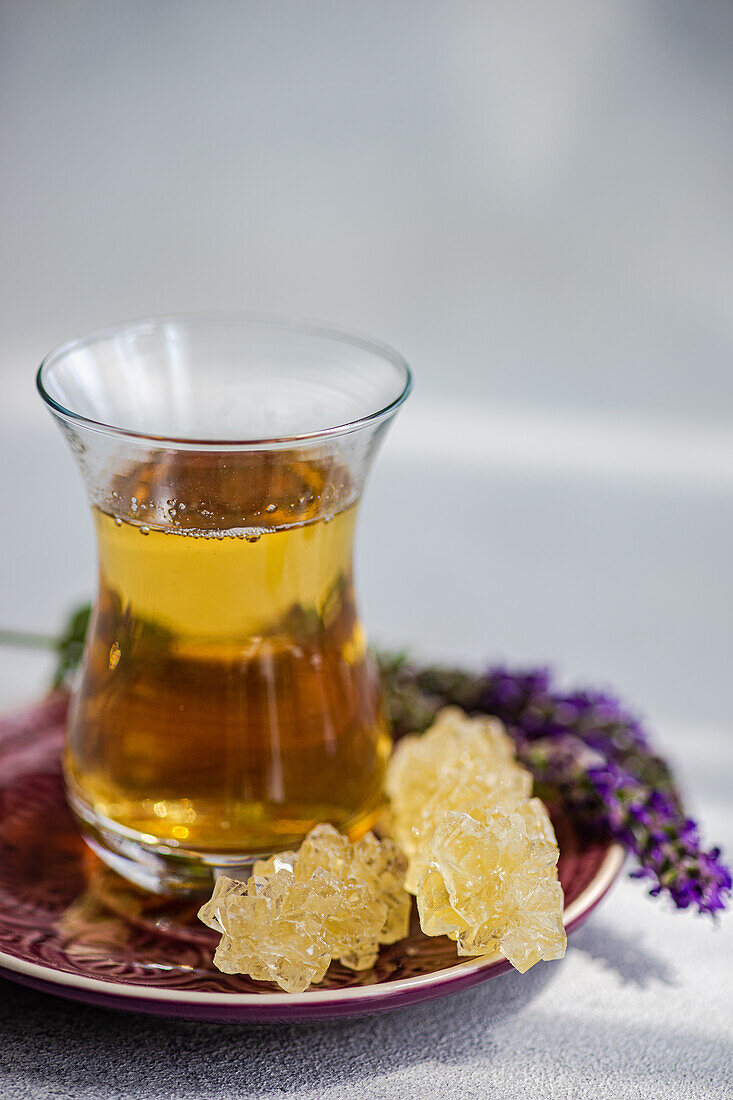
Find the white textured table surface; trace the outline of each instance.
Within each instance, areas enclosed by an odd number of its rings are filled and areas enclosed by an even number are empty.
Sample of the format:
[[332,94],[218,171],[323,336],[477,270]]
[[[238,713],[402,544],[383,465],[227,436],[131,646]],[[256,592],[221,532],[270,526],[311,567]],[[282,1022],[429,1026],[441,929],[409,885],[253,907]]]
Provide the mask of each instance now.
[[[388,339],[413,361],[418,385],[375,469],[361,519],[358,566],[362,604],[375,641],[414,644],[426,655],[465,660],[549,661],[572,683],[612,685],[647,714],[709,837],[733,849],[731,558],[733,539],[732,329],[733,15],[729,5],[595,3],[329,2],[32,3],[9,1],[0,10],[0,146],[6,151],[0,205],[0,510],[3,519],[0,625],[52,631],[70,606],[89,595],[94,571],[92,536],[77,471],[32,389],[32,369],[54,343],[125,317],[190,309],[269,309],[320,316]],[[566,959],[425,1006],[352,1022],[258,1029],[161,1022],[84,1008],[0,982],[0,1096],[4,1098],[157,1097],[551,1098],[716,1100],[733,1094],[733,918],[712,925],[647,899],[642,885],[623,880],[571,942]],[[42,657],[0,650],[0,704],[7,708],[41,691],[50,667]]]

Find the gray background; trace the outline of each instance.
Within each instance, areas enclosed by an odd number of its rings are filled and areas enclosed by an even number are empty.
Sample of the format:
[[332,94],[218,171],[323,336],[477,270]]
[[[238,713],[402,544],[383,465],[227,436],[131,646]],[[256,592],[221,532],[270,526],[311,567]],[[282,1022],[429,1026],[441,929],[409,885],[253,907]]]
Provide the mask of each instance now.
[[[389,340],[412,361],[418,383],[377,464],[362,514],[358,561],[363,608],[374,639],[476,664],[491,658],[552,663],[569,683],[612,684],[646,714],[675,762],[709,834],[733,846],[730,697],[733,410],[733,12],[729,4],[353,2],[73,2],[0,4],[0,514],[4,520],[0,625],[51,631],[94,583],[93,538],[78,474],[33,389],[33,369],[53,344],[120,319],[165,311],[269,309],[318,317]],[[720,1097],[731,1083],[730,918],[719,929],[647,902],[638,884],[623,883],[572,945],[564,964],[506,978],[452,1000],[362,1022],[260,1031],[155,1023],[70,1006],[2,984],[1,1096],[467,1096]],[[0,655],[0,701],[7,707],[37,694],[49,672],[43,657],[3,649]]]

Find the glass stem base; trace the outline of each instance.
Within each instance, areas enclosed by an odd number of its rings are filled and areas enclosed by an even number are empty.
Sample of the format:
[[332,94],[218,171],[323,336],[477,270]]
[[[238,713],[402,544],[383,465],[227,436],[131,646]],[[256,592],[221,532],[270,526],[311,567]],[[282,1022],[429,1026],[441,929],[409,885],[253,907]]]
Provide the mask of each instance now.
[[150,836],[119,825],[100,814],[67,789],[67,799],[86,843],[103,862],[127,880],[154,894],[178,896],[209,895],[218,876],[227,875],[233,878],[247,879],[256,860],[268,858],[274,851],[260,851],[246,854],[206,852],[195,851],[153,840]]

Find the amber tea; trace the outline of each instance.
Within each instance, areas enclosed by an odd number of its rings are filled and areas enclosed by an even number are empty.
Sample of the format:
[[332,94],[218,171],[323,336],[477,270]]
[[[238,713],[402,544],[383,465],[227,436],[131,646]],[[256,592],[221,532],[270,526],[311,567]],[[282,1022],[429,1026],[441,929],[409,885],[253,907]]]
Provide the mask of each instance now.
[[[297,843],[315,823],[326,820],[355,835],[374,821],[389,740],[380,708],[377,687],[354,602],[351,565],[356,505],[340,508],[339,494],[348,501],[348,483],[334,493],[318,465],[301,462],[278,468],[263,454],[231,456],[200,456],[132,472],[117,491],[118,500],[129,502],[130,514],[123,518],[94,509],[99,549],[100,593],[83,682],[71,726],[65,766],[73,805],[83,818],[89,811],[130,831],[214,853],[275,851]],[[148,498],[157,495],[165,481],[168,521],[161,524],[148,514]]]

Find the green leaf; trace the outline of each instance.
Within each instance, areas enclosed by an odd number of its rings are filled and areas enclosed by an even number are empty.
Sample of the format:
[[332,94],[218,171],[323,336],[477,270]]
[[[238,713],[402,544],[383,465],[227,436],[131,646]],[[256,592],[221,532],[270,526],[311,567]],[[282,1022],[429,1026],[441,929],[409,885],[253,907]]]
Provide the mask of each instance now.
[[53,681],[54,688],[60,687],[67,682],[80,663],[91,615],[91,604],[86,604],[76,609],[70,614],[56,643],[56,650],[58,659]]

